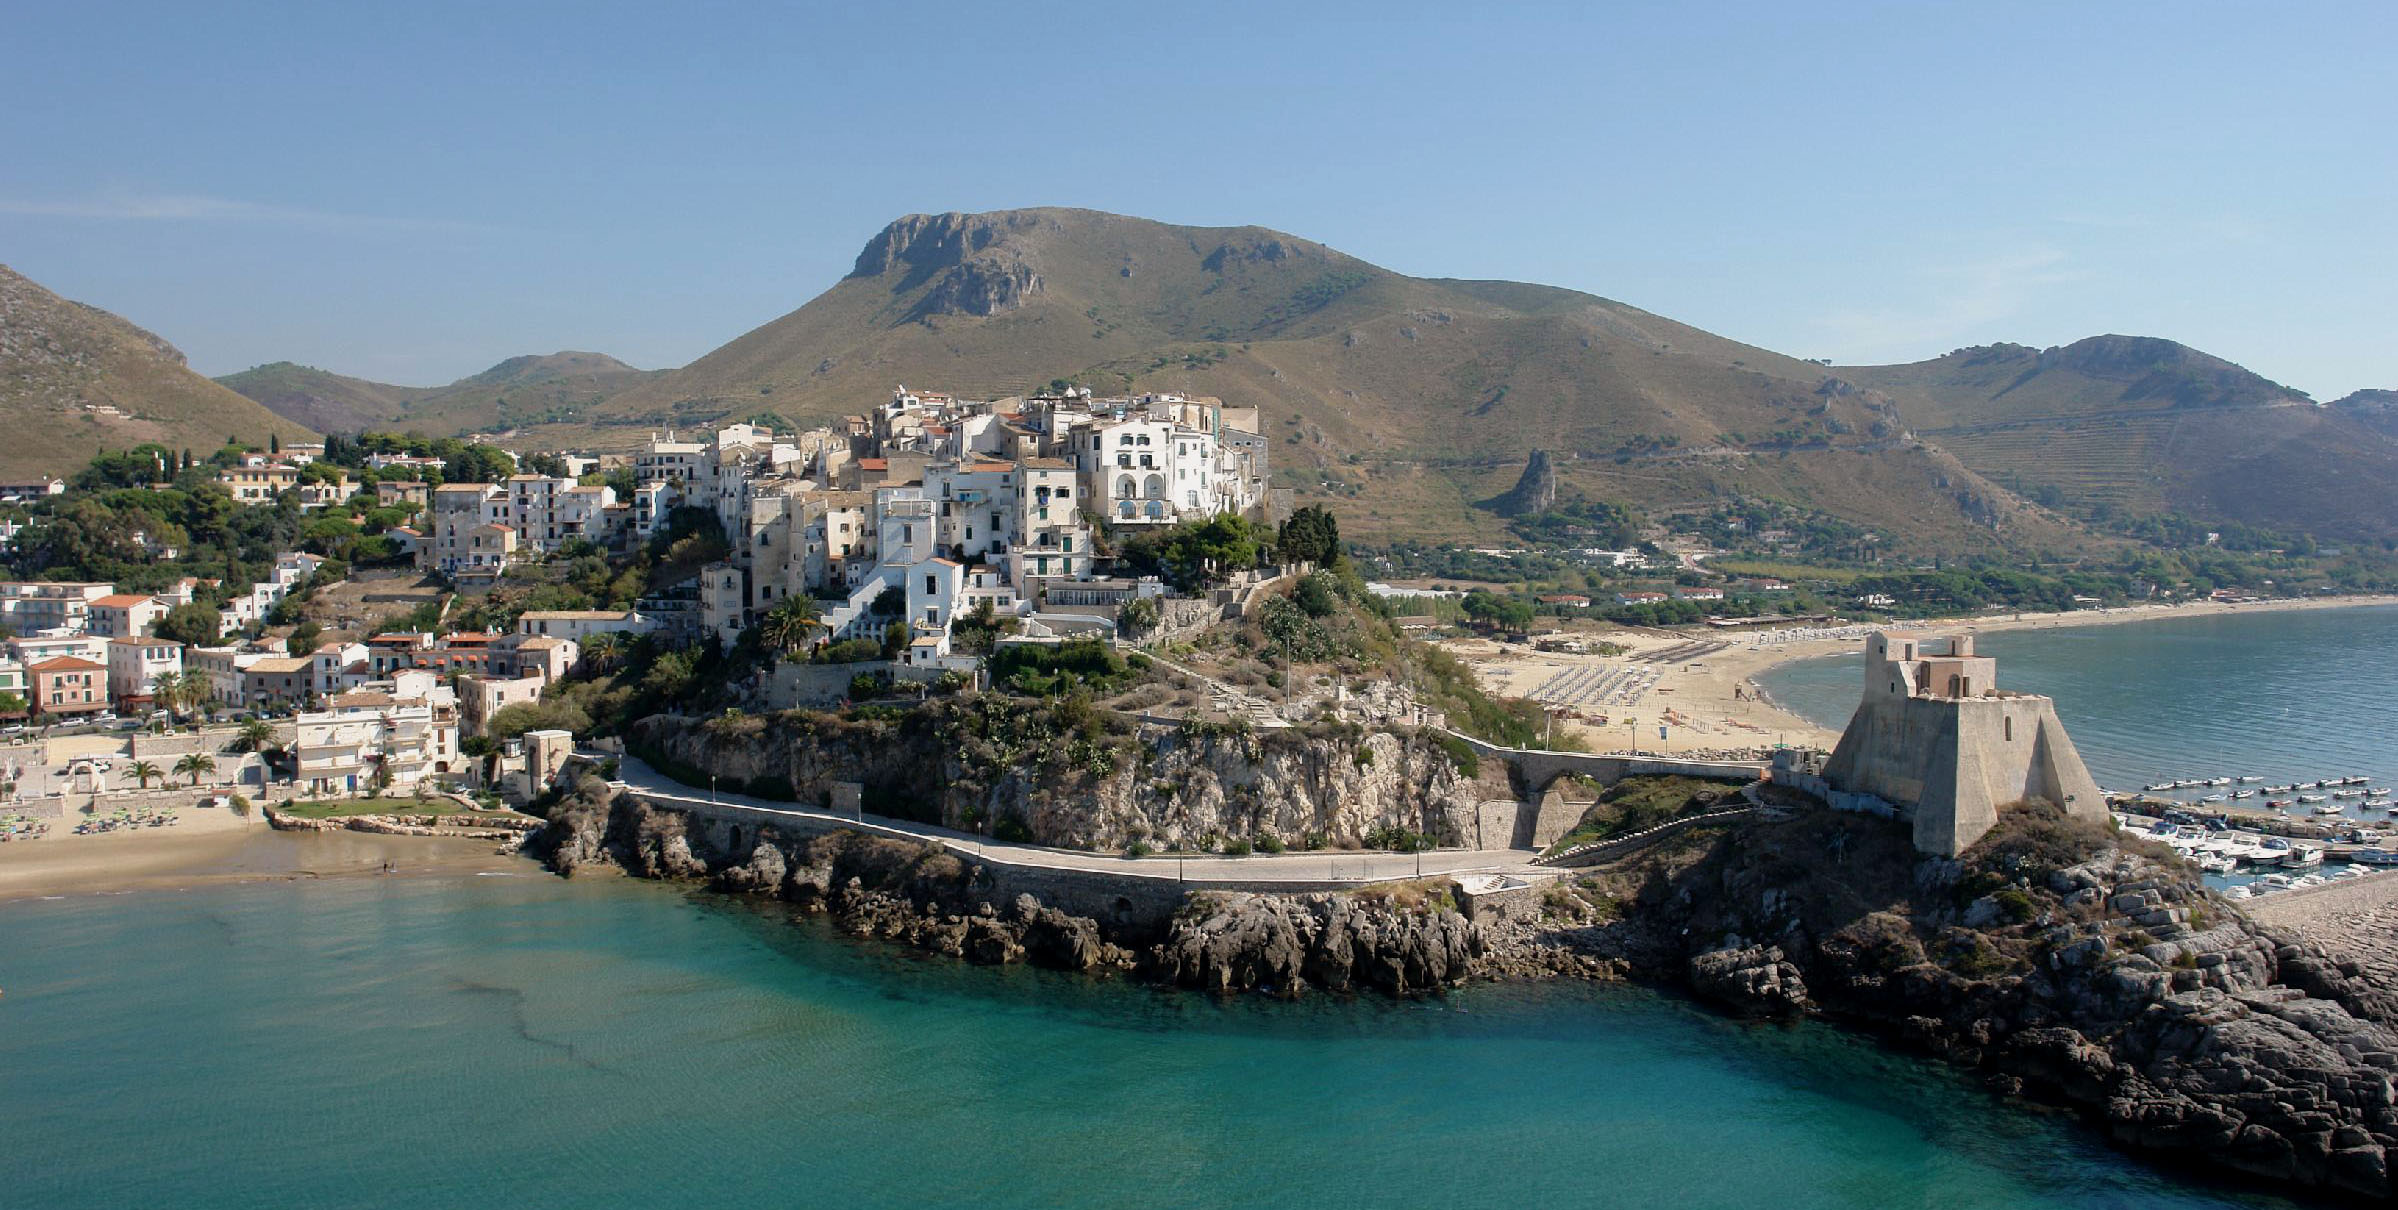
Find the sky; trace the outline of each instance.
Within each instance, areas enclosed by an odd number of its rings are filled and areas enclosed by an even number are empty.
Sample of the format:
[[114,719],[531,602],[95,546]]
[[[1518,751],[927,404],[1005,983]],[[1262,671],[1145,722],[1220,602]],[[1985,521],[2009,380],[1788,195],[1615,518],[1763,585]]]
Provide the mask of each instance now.
[[880,226],[905,213],[1069,204],[1181,223],[1269,225],[1409,274],[1522,279],[1587,290],[1776,351],[1852,364],[1913,360],[1996,340],[2046,346],[2109,332],[2176,338],[2325,399],[2398,381],[2398,5],[2310,4],[1098,4],[145,4],[87,1],[12,10],[0,88],[0,264],[159,332],[209,375],[283,359],[408,386],[443,383],[518,354],[585,348],[652,368],[683,364],[829,288]]

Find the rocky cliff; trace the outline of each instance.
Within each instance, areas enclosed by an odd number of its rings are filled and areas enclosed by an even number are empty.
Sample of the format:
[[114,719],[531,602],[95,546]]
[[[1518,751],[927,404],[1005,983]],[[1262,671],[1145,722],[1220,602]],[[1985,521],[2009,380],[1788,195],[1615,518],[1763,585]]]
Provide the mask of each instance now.
[[1576,888],[1589,923],[1576,939],[1740,1012],[1777,1017],[1811,1012],[1865,1026],[1907,1045],[1986,1072],[1998,1088],[2082,1108],[2118,1142],[2300,1187],[2389,1198],[2389,1149],[2398,1145],[2398,1003],[2316,952],[2271,935],[2204,890],[2194,873],[2166,853],[2115,839],[2104,826],[2011,814],[1998,831],[1957,861],[1917,859],[1894,826],[1828,814],[1722,834],[1711,846],[1651,858]]
[[839,830],[810,837],[662,808],[589,780],[553,808],[547,825],[525,848],[562,875],[606,865],[643,878],[703,881],[725,893],[771,896],[830,916],[844,931],[987,964],[1025,962],[1066,970],[1135,972],[1149,979],[1220,992],[1260,990],[1291,997],[1311,988],[1338,991],[1372,988],[1399,995],[1437,988],[1492,969],[1507,948],[1453,910],[1453,885],[1444,880],[1344,894],[1289,896],[1197,894],[1175,911],[1113,913],[1106,919],[1064,911],[1007,885],[1000,873],[945,848]]
[[634,730],[634,747],[676,767],[764,797],[823,802],[835,781],[862,782],[872,811],[970,830],[1022,830],[1032,841],[1064,847],[1116,851],[1137,844],[1210,850],[1225,842],[1270,837],[1286,845],[1358,845],[1377,830],[1403,829],[1453,844],[1472,834],[1473,811],[1482,794],[1439,745],[1412,733],[1333,728],[1261,731],[1192,727],[1090,733],[1062,723],[1039,706],[988,697],[960,702],[934,702],[897,720],[856,720],[805,710],[727,720],[660,716],[642,720]]

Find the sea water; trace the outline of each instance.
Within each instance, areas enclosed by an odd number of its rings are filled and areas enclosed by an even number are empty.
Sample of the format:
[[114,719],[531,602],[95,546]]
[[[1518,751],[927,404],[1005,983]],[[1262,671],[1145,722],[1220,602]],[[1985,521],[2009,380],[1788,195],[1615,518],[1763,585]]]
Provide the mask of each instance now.
[[[2049,696],[2100,786],[2120,791],[2191,777],[2259,776],[2264,782],[2202,791],[2211,794],[2339,776],[2367,776],[2380,786],[2398,785],[2398,605],[2271,613],[2231,613],[2124,623],[1992,632],[1976,636],[1976,653],[1996,657],[1999,687]],[[1860,699],[1862,671],[1860,652],[1784,665],[1757,679],[1775,700],[1819,725],[1840,729]],[[2352,814],[2379,819],[2384,813],[2350,807]],[[1948,633],[1927,623],[1925,633]]]
[[2071,1119],[2003,1105],[1959,1074],[1818,1026],[1744,1026],[1648,990],[1569,983],[1473,987],[1437,998],[1212,999],[1109,979],[969,966],[841,938],[779,909],[659,884],[556,878],[524,875],[282,883],[0,904],[0,1205],[31,1208],[398,1207],[1592,1207],[2148,1208],[2282,1204],[2182,1183],[2109,1150]]

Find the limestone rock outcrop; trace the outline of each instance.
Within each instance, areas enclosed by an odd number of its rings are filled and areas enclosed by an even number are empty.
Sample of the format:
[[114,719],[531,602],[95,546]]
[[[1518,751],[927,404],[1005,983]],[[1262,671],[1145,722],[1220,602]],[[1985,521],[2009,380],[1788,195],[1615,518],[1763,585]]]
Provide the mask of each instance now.
[[1477,928],[1445,905],[1410,910],[1340,893],[1292,896],[1205,894],[1195,896],[1163,941],[1150,952],[1144,969],[1162,981],[1213,992],[1259,989],[1290,995],[1310,987],[1338,992],[1368,987],[1397,995],[1432,989],[1469,977],[1485,945]]
[[1454,844],[1473,834],[1479,792],[1438,744],[1414,734],[1349,729],[1250,731],[1151,728],[1120,740],[1096,769],[1027,759],[1066,750],[1068,743],[1003,730],[968,707],[935,703],[905,723],[855,722],[805,710],[724,722],[661,715],[641,720],[633,730],[636,746],[731,789],[806,802],[825,802],[834,781],[856,781],[883,810],[914,809],[926,821],[973,831],[981,821],[1014,820],[1040,844],[1115,852],[1138,842],[1158,847],[1212,848],[1220,841],[1271,837],[1296,848],[1314,837],[1330,845],[1358,844],[1377,829],[1400,828]]

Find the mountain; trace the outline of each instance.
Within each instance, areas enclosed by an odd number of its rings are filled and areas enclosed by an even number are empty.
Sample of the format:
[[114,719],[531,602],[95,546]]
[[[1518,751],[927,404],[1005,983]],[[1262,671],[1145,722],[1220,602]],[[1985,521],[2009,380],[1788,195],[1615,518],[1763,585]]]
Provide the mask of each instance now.
[[387,426],[439,435],[505,430],[523,425],[572,423],[580,410],[652,375],[602,353],[566,351],[510,358],[489,369],[441,387],[418,388],[373,382],[289,362],[272,363],[220,378],[216,381],[288,418],[324,432],[352,432]]
[[2016,491],[2083,511],[2137,516],[2167,511],[2321,536],[2385,537],[2398,532],[2398,514],[2386,489],[2398,472],[2398,417],[2364,402],[2327,406],[2224,360],[2164,339],[2107,335],[2041,351],[2018,345],[1982,346],[1910,365],[1839,368],[1836,376],[1892,398],[1914,434]]
[[64,299],[5,266],[0,266],[0,422],[12,435],[0,448],[0,477],[16,480],[42,475],[69,476],[101,449],[121,449],[149,441],[203,452],[216,449],[230,437],[246,441],[306,438],[313,432],[188,369],[183,355],[166,341],[104,310]]
[[900,384],[990,398],[1026,394],[1059,378],[1102,391],[1177,390],[1262,408],[1279,489],[1340,509],[1344,531],[1366,539],[1501,541],[1523,515],[1585,498],[1624,501],[1654,514],[1708,511],[1737,496],[1761,497],[1872,530],[1880,549],[1907,555],[2084,550],[2116,542],[2125,522],[2169,511],[2327,537],[2398,539],[2398,412],[2362,395],[2327,407],[2220,358],[2162,339],[2105,335],[2048,350],[1996,344],[1908,365],[1833,367],[1750,346],[1603,297],[1536,284],[1406,277],[1310,240],[1261,227],[1188,227],[1073,208],[903,216],[870,239],[845,277],[813,299],[679,369],[644,374],[617,363],[502,367],[402,403],[406,426],[433,432],[518,426],[526,443],[625,449],[655,430],[758,417],[801,428],[867,409]]
[[1279,484],[1305,499],[1340,501],[1345,531],[1370,537],[1483,538],[1502,533],[1498,513],[1471,504],[1507,494],[1534,449],[1548,450],[1558,490],[1670,509],[1705,507],[1737,491],[1758,491],[1836,515],[1877,517],[1906,545],[1960,549],[2072,542],[2072,526],[2015,498],[1939,451],[1904,441],[1884,402],[1825,389],[1824,367],[1728,340],[1606,298],[1532,284],[1405,277],[1309,240],[1258,227],[1190,228],[1076,209],[903,217],[870,240],[847,276],[814,300],[685,366],[639,384],[591,408],[579,439],[622,442],[654,429],[771,412],[803,426],[867,408],[899,383],[989,397],[1022,394],[1061,377],[1102,390],[1183,390],[1264,408]]

